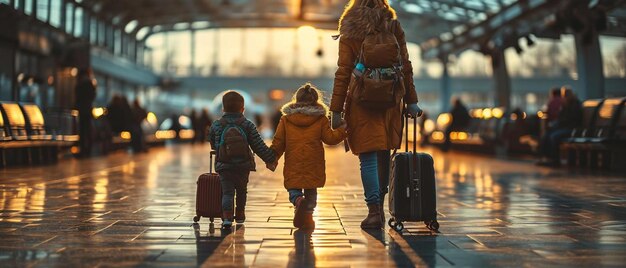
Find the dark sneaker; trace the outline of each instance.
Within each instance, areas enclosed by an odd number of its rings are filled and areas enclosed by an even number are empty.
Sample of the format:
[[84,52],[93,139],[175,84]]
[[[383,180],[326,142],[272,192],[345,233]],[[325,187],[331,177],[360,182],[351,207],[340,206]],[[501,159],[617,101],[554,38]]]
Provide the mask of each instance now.
[[307,212],[307,208],[306,210],[307,204],[306,199],[303,197],[298,197],[295,203],[295,212],[293,222],[294,227],[299,228],[303,226]]
[[230,229],[232,226],[233,218],[232,213],[233,215],[232,211],[226,212],[228,211],[224,211],[223,213],[222,220],[222,229]]

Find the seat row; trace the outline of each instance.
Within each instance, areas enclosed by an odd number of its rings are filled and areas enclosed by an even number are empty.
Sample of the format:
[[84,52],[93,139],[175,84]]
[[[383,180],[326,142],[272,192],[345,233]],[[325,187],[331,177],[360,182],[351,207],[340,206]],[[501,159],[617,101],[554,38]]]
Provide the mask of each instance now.
[[0,166],[7,166],[29,164],[37,164],[57,161],[59,149],[73,146],[78,140],[76,122],[78,114],[74,111],[52,110],[47,113],[48,123],[41,110],[36,104],[28,103],[0,102]]
[[574,166],[620,170],[626,168],[626,97],[621,97],[617,98],[597,99],[588,100],[583,103],[583,114],[582,127],[573,131],[571,137],[564,142],[561,146],[562,150],[567,151],[567,161],[569,165]]

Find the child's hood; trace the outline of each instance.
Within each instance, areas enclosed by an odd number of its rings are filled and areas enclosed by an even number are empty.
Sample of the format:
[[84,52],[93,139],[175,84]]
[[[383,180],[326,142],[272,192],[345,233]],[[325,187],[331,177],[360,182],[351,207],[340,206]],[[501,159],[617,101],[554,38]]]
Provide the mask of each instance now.
[[318,121],[321,117],[325,117],[328,113],[328,109],[323,106],[318,104],[312,105],[304,105],[295,103],[291,103],[286,105],[282,107],[281,111],[286,120],[295,125],[302,127],[306,127],[311,125]]

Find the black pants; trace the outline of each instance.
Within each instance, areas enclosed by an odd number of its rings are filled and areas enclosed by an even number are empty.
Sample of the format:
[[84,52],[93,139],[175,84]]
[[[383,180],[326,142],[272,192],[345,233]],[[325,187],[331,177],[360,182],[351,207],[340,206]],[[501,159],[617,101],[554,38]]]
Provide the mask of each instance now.
[[92,142],[92,128],[91,111],[83,111],[79,111],[80,116],[79,117],[79,138],[80,154],[84,156],[88,156],[91,152]]

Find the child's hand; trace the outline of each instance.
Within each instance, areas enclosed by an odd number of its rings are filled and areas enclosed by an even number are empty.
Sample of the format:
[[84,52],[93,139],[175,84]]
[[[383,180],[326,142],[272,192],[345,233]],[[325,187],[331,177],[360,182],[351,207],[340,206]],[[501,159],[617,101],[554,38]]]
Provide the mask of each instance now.
[[278,163],[279,162],[275,162],[273,163],[266,163],[266,167],[273,172],[276,170]]

